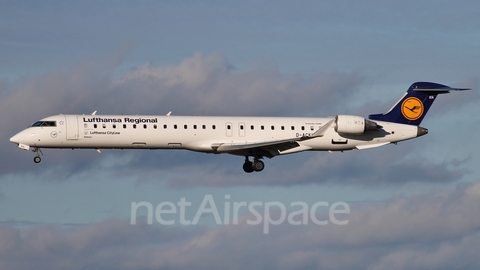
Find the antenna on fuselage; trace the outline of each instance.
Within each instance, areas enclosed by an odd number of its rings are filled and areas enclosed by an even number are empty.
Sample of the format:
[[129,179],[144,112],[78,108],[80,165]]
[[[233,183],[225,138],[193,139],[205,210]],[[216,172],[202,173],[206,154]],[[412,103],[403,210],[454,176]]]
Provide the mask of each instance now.
[[96,115],[97,111],[96,109],[91,115]]
[[166,115],[166,116],[170,116],[172,112],[173,111],[169,111]]

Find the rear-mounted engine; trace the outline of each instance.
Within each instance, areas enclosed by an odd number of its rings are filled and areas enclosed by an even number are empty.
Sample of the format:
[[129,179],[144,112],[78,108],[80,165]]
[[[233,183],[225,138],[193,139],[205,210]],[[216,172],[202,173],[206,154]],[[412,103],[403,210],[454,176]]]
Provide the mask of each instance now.
[[376,123],[359,116],[347,115],[337,115],[335,119],[335,130],[337,133],[352,134],[362,134],[366,131],[378,129],[382,127]]

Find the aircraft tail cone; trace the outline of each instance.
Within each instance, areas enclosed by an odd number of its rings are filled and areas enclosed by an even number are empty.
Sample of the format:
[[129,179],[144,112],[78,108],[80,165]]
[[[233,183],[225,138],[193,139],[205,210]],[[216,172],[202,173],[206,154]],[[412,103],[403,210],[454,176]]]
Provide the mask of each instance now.
[[428,133],[428,129],[418,126],[417,129],[417,137],[419,137],[427,134]]

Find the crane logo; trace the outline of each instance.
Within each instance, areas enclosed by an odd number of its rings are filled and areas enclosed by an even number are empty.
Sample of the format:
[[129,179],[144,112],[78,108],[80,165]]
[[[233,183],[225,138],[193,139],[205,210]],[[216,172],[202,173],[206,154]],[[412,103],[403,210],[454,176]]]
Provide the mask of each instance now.
[[413,121],[418,119],[423,115],[424,111],[424,106],[421,100],[415,97],[410,97],[406,99],[402,103],[401,107],[401,111],[404,117],[409,120]]

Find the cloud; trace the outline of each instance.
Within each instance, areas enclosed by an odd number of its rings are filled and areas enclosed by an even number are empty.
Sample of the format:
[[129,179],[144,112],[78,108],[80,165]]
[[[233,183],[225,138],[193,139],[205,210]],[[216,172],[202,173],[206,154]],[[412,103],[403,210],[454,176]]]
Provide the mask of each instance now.
[[[311,184],[357,185],[372,188],[399,186],[414,182],[433,183],[449,183],[461,180],[471,172],[465,165],[470,158],[464,159],[447,158],[441,161],[422,157],[422,150],[426,141],[420,140],[400,143],[379,148],[359,151],[355,150],[342,152],[306,152],[293,155],[279,156],[272,159],[265,159],[266,169],[260,173],[245,174],[242,169],[243,157],[224,155],[207,155],[199,153],[179,152],[172,153],[175,157],[169,161],[170,154],[163,152],[152,152],[145,156],[135,155],[135,159],[131,160],[131,167],[139,169],[134,173],[144,181],[155,181],[159,179],[158,175],[168,175],[167,181],[170,187],[180,188],[204,186],[237,186],[276,185],[285,186]],[[123,170],[120,165],[115,170]]]
[[[417,149],[414,145],[406,145],[399,146],[387,146],[382,149],[374,149],[362,151],[349,151],[344,153],[312,152],[283,156],[265,160],[266,168],[262,173],[247,174],[243,172],[242,165],[244,161],[243,157],[228,155],[217,155],[183,151],[149,151],[127,150],[103,151],[101,155],[92,150],[82,150],[70,151],[70,155],[87,160],[77,165],[69,163],[55,164],[49,161],[49,167],[36,174],[38,178],[53,181],[63,181],[69,179],[90,179],[94,175],[101,175],[113,179],[125,177],[137,180],[137,184],[160,181],[164,181],[169,187],[177,189],[197,187],[265,186],[269,185],[282,186],[317,184],[354,185],[372,188],[399,186],[414,182],[433,183],[449,183],[459,181],[471,172],[464,167],[465,160],[448,159],[439,163],[413,155],[409,155],[409,151]],[[51,154],[62,155],[58,151]]]
[[[319,109],[338,108],[340,102],[361,83],[362,79],[358,74],[339,73],[325,74],[318,74],[312,78],[304,78],[299,75],[282,75],[275,66],[261,64],[245,71],[236,71],[222,54],[214,54],[207,56],[197,52],[193,57],[185,60],[177,66],[169,67],[156,67],[148,64],[132,70],[115,82],[112,90],[129,96],[133,89],[138,89],[130,101],[135,103],[137,99],[144,104],[146,108],[158,110],[163,107],[165,111],[172,109],[178,114],[211,115],[300,115]],[[340,107],[347,105],[342,103]]]
[[292,225],[287,222],[270,227],[270,234],[263,234],[263,225],[246,225],[246,219],[254,220],[249,212],[241,216],[238,225],[222,225],[214,227],[167,227],[156,224],[148,225],[139,219],[136,225],[130,225],[129,221],[112,220],[70,228],[42,225],[23,230],[7,226],[0,227],[0,268],[17,269],[35,268],[40,269],[154,269],[165,268],[174,269],[192,267],[219,269],[257,268],[270,269],[359,269],[422,269],[429,268],[448,269],[452,268],[475,269],[480,262],[476,252],[480,246],[480,218],[477,214],[480,210],[480,181],[474,184],[457,186],[454,190],[396,198],[383,203],[351,205],[351,213],[343,216],[348,221],[348,225],[316,225],[311,222],[306,225]]
[[[357,109],[361,112],[371,109],[371,103],[357,91],[362,85],[365,78],[356,73],[320,73],[308,76],[282,74],[274,64],[261,61],[244,70],[237,70],[220,52],[209,55],[198,53],[176,65],[158,66],[147,64],[132,68],[119,77],[114,76],[128,50],[127,46],[107,59],[101,60],[85,59],[70,68],[52,71],[37,77],[24,79],[1,87],[3,97],[0,101],[0,114],[15,116],[0,118],[0,124],[7,128],[0,130],[0,140],[9,145],[4,154],[12,158],[0,165],[1,173],[33,173],[37,175],[56,175],[55,179],[64,179],[88,171],[105,169],[105,163],[118,174],[138,174],[142,181],[157,178],[158,173],[169,176],[170,186],[217,185],[221,186],[270,184],[283,185],[330,182],[371,184],[386,183],[403,183],[412,181],[448,182],[460,179],[465,172],[446,161],[442,165],[426,160],[403,158],[411,149],[407,143],[403,144],[400,151],[391,147],[384,151],[347,152],[342,155],[322,153],[296,155],[292,157],[278,157],[267,163],[269,173],[262,172],[262,177],[254,174],[245,179],[245,175],[241,169],[242,158],[176,152],[172,151],[105,151],[100,155],[90,150],[71,151],[44,150],[46,156],[40,165],[31,163],[32,155],[19,150],[7,143],[9,137],[40,118],[55,114],[64,113],[88,114],[96,109],[99,114],[152,114],[161,115],[171,111],[176,115],[261,115],[284,116],[323,116],[344,113],[354,114]],[[400,177],[401,170],[411,172],[408,177]]]
[[[33,78],[27,78],[8,84],[2,84],[1,88],[0,113],[6,117],[0,118],[0,124],[5,127],[0,133],[0,140],[6,144],[12,135],[41,118],[60,113],[88,114],[96,110],[101,114],[166,114],[171,109],[175,115],[304,115],[316,110],[336,107],[345,94],[354,89],[362,79],[356,74],[319,74],[308,80],[298,75],[282,75],[273,66],[254,67],[246,71],[236,72],[222,54],[205,55],[198,53],[176,66],[155,67],[148,64],[128,71],[121,79],[114,78],[115,71],[122,62],[122,56],[125,52],[115,53],[110,59],[97,61],[87,58],[70,68],[55,70]],[[3,163],[0,171],[24,170],[25,166],[19,166],[25,155],[11,147],[4,153],[12,157],[11,164]],[[82,160],[85,164],[84,154]]]

